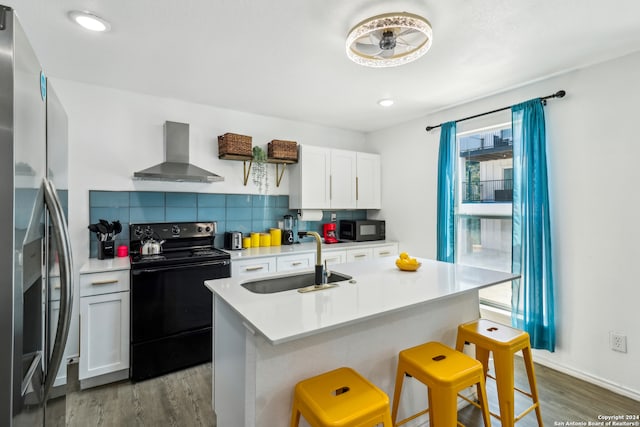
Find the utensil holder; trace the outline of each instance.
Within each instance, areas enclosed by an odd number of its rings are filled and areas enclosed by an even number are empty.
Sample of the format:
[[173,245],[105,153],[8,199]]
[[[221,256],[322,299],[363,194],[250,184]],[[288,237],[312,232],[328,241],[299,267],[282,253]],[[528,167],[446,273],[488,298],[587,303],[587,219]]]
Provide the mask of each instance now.
[[98,241],[98,259],[102,260],[105,259],[114,258],[115,247],[115,243],[112,239],[111,241]]

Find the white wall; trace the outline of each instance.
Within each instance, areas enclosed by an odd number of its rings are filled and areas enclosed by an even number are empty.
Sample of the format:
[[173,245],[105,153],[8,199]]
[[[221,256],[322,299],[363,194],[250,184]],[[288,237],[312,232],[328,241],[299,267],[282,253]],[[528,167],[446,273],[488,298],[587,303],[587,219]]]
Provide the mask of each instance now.
[[[401,249],[413,254],[433,258],[436,252],[436,191],[439,130],[427,133],[424,127],[517,103],[563,89],[568,92],[566,98],[550,100],[545,108],[547,128],[547,151],[549,172],[553,241],[553,256],[556,290],[557,349],[555,353],[537,351],[534,356],[537,361],[568,372],[640,400],[640,322],[637,317],[640,298],[640,232],[636,220],[640,206],[640,192],[636,187],[640,149],[638,141],[638,123],[640,87],[636,71],[640,69],[640,52],[619,59],[572,72],[367,135],[369,148],[382,154],[383,170],[383,207],[378,216],[387,219],[387,237],[401,242]],[[620,331],[628,336],[628,352],[624,354],[609,350],[609,331]]]
[[[362,133],[222,109],[170,99],[155,97],[56,79],[52,79],[69,119],[69,223],[76,273],[89,256],[89,190],[146,191],[177,191],[211,193],[234,193],[259,194],[258,188],[249,180],[247,187],[243,185],[243,162],[218,160],[217,136],[229,132],[252,135],[254,145],[262,146],[266,151],[266,144],[273,139],[295,140],[299,143],[364,151],[364,137]],[[163,125],[166,120],[190,123],[190,163],[226,177],[224,182],[205,184],[131,180],[133,173],[164,161],[163,144]],[[289,194],[288,173],[286,172],[279,188],[275,184],[275,165],[268,165],[269,181],[269,194]],[[73,354],[78,352],[78,318],[75,314],[67,351]],[[78,292],[76,288],[75,313],[78,313]]]

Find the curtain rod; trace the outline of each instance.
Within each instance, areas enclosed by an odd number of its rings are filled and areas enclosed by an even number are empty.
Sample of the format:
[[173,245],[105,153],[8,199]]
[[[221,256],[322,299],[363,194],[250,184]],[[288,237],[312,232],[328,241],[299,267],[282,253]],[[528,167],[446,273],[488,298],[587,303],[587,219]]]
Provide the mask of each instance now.
[[[460,122],[494,113],[506,110],[512,108],[509,106],[487,112],[471,116],[456,120],[456,122]],[[566,93],[563,89],[553,94],[538,99],[542,99],[543,105],[546,105],[546,100],[553,98],[560,98],[565,97]],[[428,132],[441,126],[443,124],[439,124],[434,126],[427,126],[426,131]]]

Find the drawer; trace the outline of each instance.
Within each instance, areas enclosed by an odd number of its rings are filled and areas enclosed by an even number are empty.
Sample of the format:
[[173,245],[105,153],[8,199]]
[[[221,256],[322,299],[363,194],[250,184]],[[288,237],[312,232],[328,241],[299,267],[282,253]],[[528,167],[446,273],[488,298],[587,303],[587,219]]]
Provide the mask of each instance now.
[[315,263],[315,253],[306,253],[308,254],[291,255],[281,256],[277,257],[277,270],[278,272],[312,268]]
[[94,295],[104,294],[129,290],[130,272],[129,270],[115,270],[110,271],[82,274],[80,276],[80,297]]
[[258,258],[239,261],[231,261],[232,275],[234,277],[238,277],[258,275],[277,271],[276,270],[276,261],[275,257],[268,257],[264,258]]
[[328,251],[322,253],[323,264],[326,260],[326,264],[329,265],[341,264],[346,262],[346,251],[342,250],[340,251]]
[[373,256],[377,258],[380,257],[393,256],[397,256],[398,254],[398,247],[395,243],[390,245],[386,245],[375,247],[373,249]]
[[351,249],[347,251],[347,262],[351,262],[362,261],[370,259],[373,257],[373,252],[372,248],[364,248],[360,249]]

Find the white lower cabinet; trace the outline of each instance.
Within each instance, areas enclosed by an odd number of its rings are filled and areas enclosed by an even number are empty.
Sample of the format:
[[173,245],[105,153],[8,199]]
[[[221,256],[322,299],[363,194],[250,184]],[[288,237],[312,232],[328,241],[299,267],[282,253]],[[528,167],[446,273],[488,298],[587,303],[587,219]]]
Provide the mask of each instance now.
[[373,250],[370,246],[369,248],[347,249],[347,262],[352,262],[368,260],[373,258]]
[[390,256],[398,256],[399,252],[398,244],[390,244],[386,245],[373,247],[373,257],[376,258]]
[[276,266],[276,270],[279,272],[290,271],[302,269],[307,269],[312,268],[315,264],[315,253],[301,253],[303,254],[287,255],[277,256]]
[[80,274],[80,345],[79,378],[83,388],[99,385],[128,377],[129,361],[130,329],[130,307],[129,270],[112,271],[84,274]]
[[326,261],[326,265],[330,265],[339,264],[345,263],[347,258],[346,251],[344,250],[339,250],[337,251],[327,251],[322,253],[322,257],[323,265]]
[[233,260],[231,264],[233,277],[247,277],[269,273],[276,272],[276,257],[264,257],[260,258],[254,258],[243,260]]

